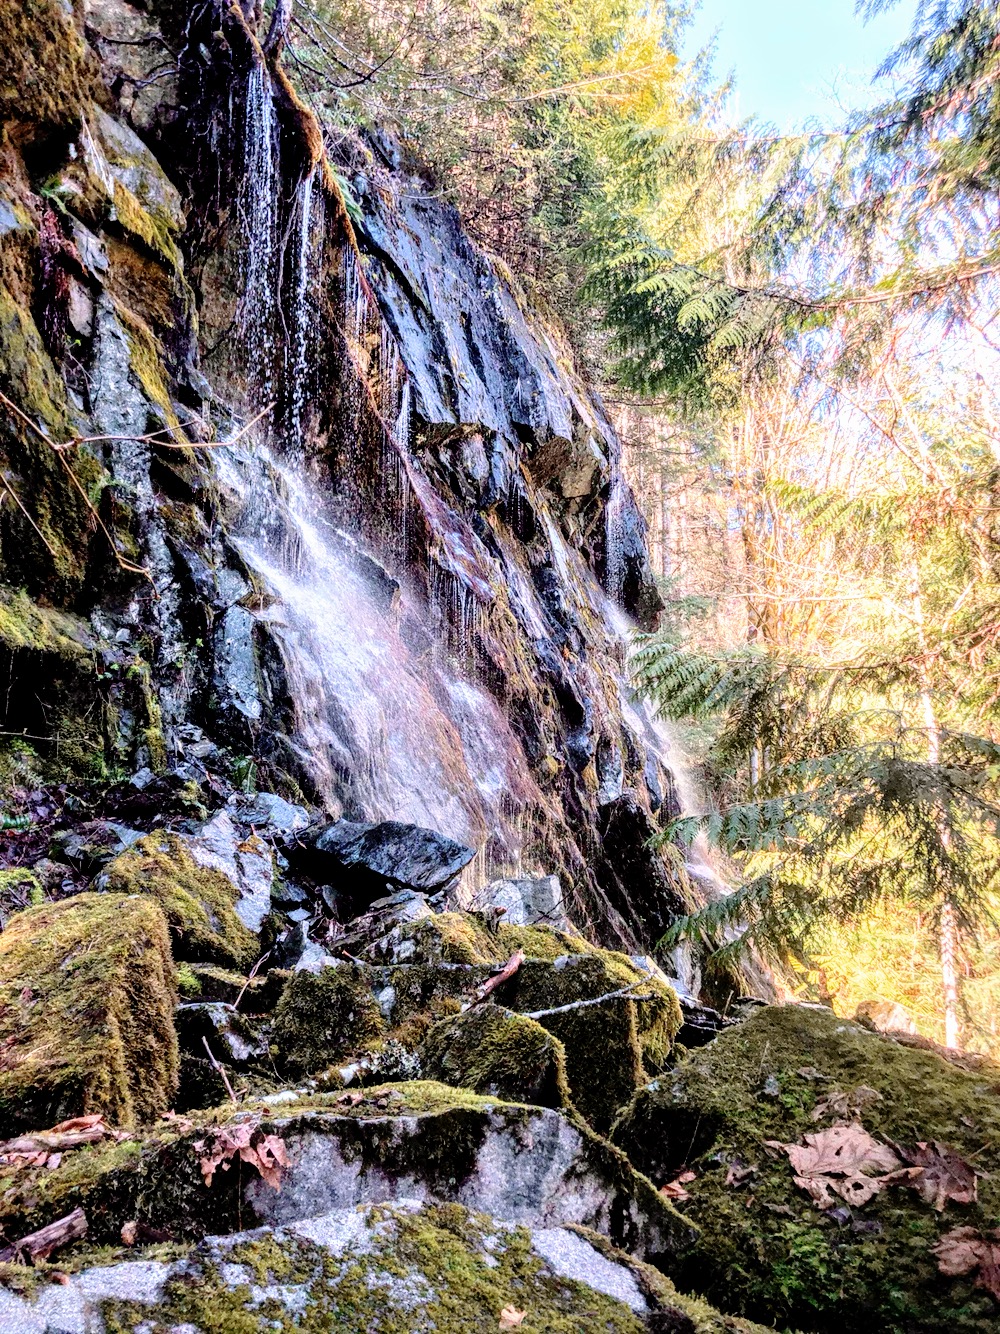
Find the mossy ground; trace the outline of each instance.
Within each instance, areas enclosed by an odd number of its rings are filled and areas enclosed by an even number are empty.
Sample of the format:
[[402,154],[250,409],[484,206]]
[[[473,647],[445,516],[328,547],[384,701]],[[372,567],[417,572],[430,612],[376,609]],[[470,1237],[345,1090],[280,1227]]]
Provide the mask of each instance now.
[[[726,1308],[814,1331],[883,1331],[888,1334],[991,1331],[1000,1326],[1000,1307],[970,1280],[941,1277],[930,1248],[941,1235],[958,1226],[994,1228],[1000,1216],[1000,1070],[993,1067],[969,1074],[934,1054],[905,1048],[817,1009],[790,1007],[762,1010],[641,1092],[613,1131],[613,1138],[658,1185],[687,1166],[698,1173],[682,1211],[703,1229],[700,1238],[680,1262],[676,1277]],[[818,1100],[834,1091],[846,1092],[864,1085],[880,1094],[863,1112],[863,1124],[872,1135],[901,1144],[942,1141],[981,1171],[978,1206],[950,1205],[939,1215],[912,1190],[894,1187],[835,1219],[821,1212],[794,1183],[786,1155],[767,1152],[765,1141],[795,1142],[831,1122],[812,1118]],[[738,1184],[725,1185],[730,1166],[757,1169]]]
[[249,968],[258,954],[257,938],[241,923],[234,910],[239,891],[223,873],[197,864],[181,838],[172,833],[160,832],[146,836],[116,858],[106,869],[104,887],[114,894],[143,894],[153,896],[164,910],[174,944],[175,955],[179,960],[220,964],[224,967]]
[[0,1137],[5,1138],[22,1129],[43,1129],[69,1116],[99,1111],[112,1123],[127,1126],[151,1120],[167,1109],[177,1084],[177,1048],[173,1025],[174,974],[164,916],[156,904],[149,899],[87,894],[56,904],[46,904],[15,914],[0,937],[0,1040],[4,1056],[0,1065]]

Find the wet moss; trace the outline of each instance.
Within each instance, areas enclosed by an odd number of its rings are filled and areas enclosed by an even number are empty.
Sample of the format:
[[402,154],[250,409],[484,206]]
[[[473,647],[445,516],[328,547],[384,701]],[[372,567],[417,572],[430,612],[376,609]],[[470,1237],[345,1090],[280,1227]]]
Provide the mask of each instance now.
[[570,1106],[570,1093],[566,1078],[566,1054],[562,1044],[538,1023],[496,1005],[486,1004],[437,1023],[428,1034],[422,1050],[424,1072],[427,1078],[509,1100],[558,1108]]
[[[1000,1068],[968,1072],[930,1052],[915,1051],[841,1020],[826,1010],[794,1006],[764,1009],[640,1092],[613,1130],[613,1138],[658,1185],[687,1165],[697,1173],[682,1211],[703,1229],[698,1240],[681,1258],[675,1277],[731,1310],[823,1332],[880,1330],[888,1334],[996,1329],[997,1304],[968,1280],[940,1276],[931,1248],[941,1235],[959,1225],[995,1228],[1000,1209]],[[769,1155],[765,1141],[795,1142],[831,1121],[813,1118],[819,1100],[834,1091],[848,1092],[863,1085],[880,1095],[866,1104],[862,1122],[872,1134],[895,1143],[942,1142],[980,1169],[979,1204],[936,1212],[914,1191],[899,1187],[883,1191],[867,1205],[830,1217],[795,1186],[785,1154]],[[730,1167],[754,1171],[727,1186]]]
[[103,888],[115,894],[152,895],[160,904],[168,922],[176,958],[183,961],[217,963],[225,967],[250,968],[258,954],[257,938],[242,924],[234,910],[239,891],[223,873],[197,864],[180,836],[161,831],[144,837],[110,863],[103,877]]
[[85,621],[69,613],[38,605],[31,600],[24,591],[0,588],[0,641],[10,650],[24,650],[55,655],[81,663],[87,662],[92,648],[92,635]]
[[52,0],[25,0],[21,3],[3,6],[0,15],[0,43],[5,59],[4,79],[0,85],[0,120],[16,127],[17,136],[41,137],[57,128],[69,128],[78,124],[81,112],[91,99],[105,97],[97,65],[77,26],[73,8]]
[[458,912],[444,912],[406,924],[399,929],[399,941],[404,943],[402,950],[395,944],[397,958],[415,959],[426,964],[437,962],[472,965],[504,963],[517,949],[522,949],[527,957],[551,960],[566,954],[593,952],[595,948],[579,937],[545,927],[521,927],[503,924],[491,931],[477,914]]
[[153,1119],[168,1108],[176,1086],[178,1057],[173,1023],[174,973],[163,912],[149,899],[87,894],[56,904],[45,904],[14,915],[0,937],[0,1040],[4,1056],[0,1073],[0,1137],[5,1138],[21,1129],[42,1129],[69,1116],[100,1111],[114,1124],[130,1126]]

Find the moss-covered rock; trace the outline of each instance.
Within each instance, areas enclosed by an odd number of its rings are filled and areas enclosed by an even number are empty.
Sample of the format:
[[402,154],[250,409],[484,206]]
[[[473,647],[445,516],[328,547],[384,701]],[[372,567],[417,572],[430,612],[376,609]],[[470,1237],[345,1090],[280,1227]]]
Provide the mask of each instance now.
[[75,1329],[101,1322],[109,1334],[195,1329],[224,1334],[254,1334],[277,1331],[323,1334],[336,1330],[389,1334],[463,1334],[500,1329],[503,1310],[519,1313],[518,1328],[538,1334],[629,1334],[752,1334],[757,1327],[721,1316],[700,1302],[680,1296],[666,1280],[593,1234],[571,1227],[530,1231],[456,1204],[407,1204],[341,1209],[293,1225],[213,1238],[177,1259],[162,1256],[111,1266],[114,1255],[103,1255],[104,1268],[90,1264],[79,1276],[72,1271],[61,1292],[39,1287],[31,1301],[0,1293],[0,1320],[10,1327],[43,1324],[56,1308],[64,1321],[72,1311]]
[[[812,1331],[961,1332],[996,1330],[1000,1306],[970,1278],[942,1276],[932,1249],[941,1236],[959,1226],[993,1229],[1000,1218],[1000,1069],[965,1070],[931,1052],[914,1050],[842,1020],[822,1008],[764,1008],[640,1092],[614,1129],[613,1138],[658,1185],[672,1179],[686,1166],[696,1173],[684,1211],[703,1231],[674,1270],[676,1278],[730,1309]],[[978,1204],[949,1203],[939,1214],[916,1190],[899,1184],[883,1190],[865,1205],[822,1210],[795,1183],[787,1155],[767,1142],[796,1143],[839,1118],[851,1119],[852,1107],[875,1138],[901,1146],[936,1143],[950,1147],[979,1172]]]
[[489,929],[478,914],[459,912],[445,912],[402,923],[360,950],[360,957],[374,963],[443,963],[474,965],[503,963],[519,948],[530,958],[553,959],[565,954],[593,952],[593,948],[583,938],[546,927],[501,925],[494,930]]
[[13,916],[0,938],[0,1139],[24,1129],[43,1129],[67,1117],[100,1111],[114,1124],[128,1126],[152,1120],[167,1109],[176,1087],[178,1056],[172,1016],[175,1002],[174,975],[165,920],[157,904],[148,898],[87,894],[56,904],[40,905]]
[[[89,1245],[117,1245],[123,1224],[133,1220],[167,1232],[177,1240],[193,1240],[256,1223],[280,1225],[373,1199],[420,1199],[493,1209],[507,1219],[531,1226],[590,1225],[639,1256],[660,1264],[691,1241],[689,1226],[644,1177],[634,1171],[623,1154],[597,1136],[575,1115],[491,1099],[428,1081],[414,1081],[341,1094],[279,1093],[244,1104],[234,1118],[232,1105],[159,1124],[139,1141],[95,1146],[68,1153],[55,1169],[0,1167],[0,1222],[7,1236],[20,1236],[81,1206],[89,1219]],[[249,1123],[284,1140],[289,1164],[278,1192],[238,1161],[206,1184],[200,1165],[206,1147],[229,1128]]]
[[529,958],[497,995],[509,1008],[523,1012],[544,1012],[634,987],[634,993],[601,1003],[550,1014],[540,1013],[538,1022],[561,1041],[566,1051],[566,1069],[573,1102],[597,1130],[606,1131],[616,1114],[648,1078],[648,1073],[662,1068],[682,1019],[676,996],[669,987],[640,970],[626,956],[605,950],[564,956],[551,962]]
[[157,832],[144,837],[110,863],[101,881],[104,889],[116,894],[151,894],[160,904],[168,922],[177,960],[218,964],[228,968],[249,968],[259,953],[257,939],[242,923],[234,910],[240,891],[223,872],[197,864],[181,837],[171,833]]
[[387,1022],[372,992],[370,970],[344,962],[337,966],[324,968],[317,974],[301,971],[292,976],[275,1011],[272,1039],[276,1058],[293,1075],[316,1073],[329,1066],[378,1049],[388,1032]]
[[562,1044],[539,1024],[497,1005],[487,1004],[438,1022],[430,1031],[421,1050],[425,1077],[500,1098],[551,1107],[563,1107],[571,1104],[566,1075],[566,1055]]

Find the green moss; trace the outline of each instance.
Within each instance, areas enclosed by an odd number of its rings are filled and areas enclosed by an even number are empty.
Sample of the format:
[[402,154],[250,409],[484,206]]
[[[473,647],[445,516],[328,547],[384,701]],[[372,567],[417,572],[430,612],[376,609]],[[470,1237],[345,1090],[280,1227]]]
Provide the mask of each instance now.
[[580,1000],[599,997],[633,985],[637,995],[652,998],[637,1002],[629,996],[540,1018],[539,1022],[563,1043],[566,1054],[566,1071],[574,1103],[595,1129],[606,1131],[615,1116],[647,1078],[643,1059],[648,1052],[659,1066],[683,1020],[673,990],[643,973],[624,955],[598,949],[590,953],[566,956],[554,963],[528,959],[498,997],[514,1010],[534,1012],[555,1009]]
[[116,302],[116,312],[127,336],[130,352],[130,366],[148,401],[160,409],[165,424],[175,429],[173,437],[176,442],[185,438],[179,431],[180,424],[167,388],[163,349],[147,324],[138,315]]
[[113,203],[116,219],[127,231],[144,242],[149,249],[163,258],[173,269],[180,266],[181,258],[174,239],[172,226],[146,208],[129,188],[119,180],[114,181]]
[[87,660],[93,645],[93,639],[88,627],[82,619],[69,613],[38,605],[31,600],[24,591],[0,587],[0,641],[10,650],[29,650],[81,661]]
[[168,937],[162,913],[150,900],[88,894],[55,904],[46,904],[15,914],[0,937],[0,1040],[4,1054],[0,1075],[0,1137],[6,1138],[20,1129],[42,1129],[69,1116],[100,1111],[114,1124],[129,1126],[155,1118],[167,1108],[177,1083],[177,1048],[173,1025],[175,997]]
[[293,1074],[317,1073],[326,1067],[378,1049],[385,1038],[388,1026],[371,991],[371,969],[345,963],[314,974],[304,971],[293,974],[275,1011],[273,1037],[277,1060]]
[[259,953],[257,939],[241,922],[234,911],[239,891],[223,873],[197,864],[182,839],[173,833],[157,832],[142,838],[107,867],[103,884],[113,894],[151,894],[163,907],[175,947],[175,956],[180,960],[218,963],[226,967],[249,968]]
[[[0,453],[8,462],[8,484],[18,497],[19,505],[7,497],[2,512],[4,529],[13,533],[15,541],[5,543],[4,556],[7,579],[25,584],[32,592],[51,586],[61,593],[77,589],[84,580],[93,519],[73,476],[86,493],[104,475],[101,466],[85,446],[62,455],[4,408],[0,408]],[[0,259],[0,388],[57,444],[72,436],[70,411],[63,382],[30,315],[30,294]]]
[[53,0],[24,0],[16,5],[4,5],[0,11],[0,45],[4,53],[4,71],[0,87],[0,121],[19,127],[19,133],[43,136],[54,127],[69,128],[78,123],[82,109],[92,98],[104,96],[96,63],[77,29],[73,9]]
[[176,970],[176,978],[178,990],[182,999],[189,1000],[200,998],[202,991],[201,982],[189,964],[181,963]]
[[[619,1301],[574,1281],[553,1276],[532,1249],[530,1235],[524,1228],[510,1228],[452,1203],[412,1210],[386,1205],[367,1208],[368,1242],[335,1256],[321,1246],[285,1234],[256,1237],[194,1257],[192,1272],[169,1283],[164,1303],[156,1309],[156,1333],[182,1323],[223,1334],[260,1334],[264,1331],[298,1331],[305,1334],[370,1330],[385,1334],[415,1334],[430,1330],[446,1334],[496,1330],[501,1310],[508,1305],[527,1312],[520,1328],[528,1334],[643,1334],[647,1323]],[[147,1307],[109,1302],[103,1310],[109,1334],[122,1334],[150,1316]],[[301,1310],[293,1313],[275,1293],[277,1288],[296,1289],[302,1295]],[[250,1286],[266,1290],[262,1299]]]
[[446,912],[405,924],[400,930],[400,940],[412,943],[414,957],[425,963],[441,962],[472,965],[503,963],[517,950],[522,949],[528,958],[552,959],[567,954],[594,952],[594,948],[580,937],[544,927],[520,927],[503,924],[496,930],[488,930],[480,916],[471,913]]
[[[949,1280],[940,1274],[930,1246],[955,1226],[996,1227],[1000,1211],[1000,1071],[995,1066],[969,1073],[931,1053],[912,1050],[838,1019],[826,1010],[792,1006],[762,1010],[640,1092],[613,1132],[614,1140],[659,1184],[687,1165],[697,1172],[684,1213],[702,1227],[701,1239],[679,1260],[678,1279],[731,1309],[818,1331],[882,1331],[889,1334],[995,1330],[998,1310],[992,1299],[966,1279]],[[866,1206],[832,1220],[795,1186],[785,1154],[769,1154],[765,1141],[795,1142],[830,1122],[812,1117],[818,1100],[834,1091],[847,1092],[864,1085],[881,1095],[865,1107],[862,1121],[871,1134],[898,1144],[941,1141],[981,1170],[978,1205],[935,1212],[916,1192],[899,1186],[880,1193]],[[738,1185],[725,1185],[730,1166],[756,1169]]]
[[437,1023],[428,1033],[422,1053],[426,1077],[508,1100],[552,1107],[565,1107],[571,1103],[566,1077],[566,1054],[562,1044],[538,1023],[496,1005],[486,1004]]

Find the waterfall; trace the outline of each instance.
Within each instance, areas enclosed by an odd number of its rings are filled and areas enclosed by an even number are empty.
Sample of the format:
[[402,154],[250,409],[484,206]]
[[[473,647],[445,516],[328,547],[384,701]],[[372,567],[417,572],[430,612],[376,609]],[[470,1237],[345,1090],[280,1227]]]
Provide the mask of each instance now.
[[289,424],[292,448],[302,453],[305,447],[303,416],[310,371],[310,354],[316,307],[313,295],[313,282],[321,277],[317,260],[322,260],[321,249],[313,235],[323,236],[323,215],[322,196],[315,198],[315,172],[310,172],[300,183],[297,193],[297,236],[294,298],[290,323],[290,358],[285,358],[288,365]]
[[238,208],[244,239],[243,291],[237,314],[237,321],[246,346],[246,369],[248,380],[259,400],[259,406],[270,404],[274,397],[273,366],[277,309],[278,245],[277,201],[279,178],[277,155],[277,125],[270,74],[264,64],[255,64],[249,76],[246,96],[243,144],[243,163]]
[[620,466],[615,466],[605,512],[605,548],[606,590],[610,598],[618,604],[622,601],[625,585],[625,519],[628,500],[628,487]]

